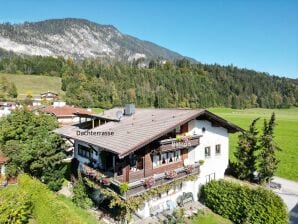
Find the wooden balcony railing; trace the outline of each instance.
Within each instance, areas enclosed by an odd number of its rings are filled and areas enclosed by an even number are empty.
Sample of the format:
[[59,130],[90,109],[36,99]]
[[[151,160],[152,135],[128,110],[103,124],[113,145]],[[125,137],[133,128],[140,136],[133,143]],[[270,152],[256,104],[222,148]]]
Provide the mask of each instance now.
[[157,150],[160,151],[172,151],[184,148],[187,148],[199,145],[200,143],[200,139],[201,135],[196,135],[188,137],[184,137],[181,139],[177,138],[173,138],[162,140],[159,143],[160,145]]

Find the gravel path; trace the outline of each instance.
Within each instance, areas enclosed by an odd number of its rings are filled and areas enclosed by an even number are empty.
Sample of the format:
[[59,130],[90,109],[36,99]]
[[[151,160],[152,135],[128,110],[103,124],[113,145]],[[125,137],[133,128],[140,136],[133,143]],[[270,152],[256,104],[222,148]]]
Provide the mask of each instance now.
[[294,224],[298,224],[298,182],[292,181],[282,178],[278,177],[274,177],[273,181],[277,183],[280,183],[282,186],[280,190],[272,190],[281,197],[287,206],[290,216],[290,223]]

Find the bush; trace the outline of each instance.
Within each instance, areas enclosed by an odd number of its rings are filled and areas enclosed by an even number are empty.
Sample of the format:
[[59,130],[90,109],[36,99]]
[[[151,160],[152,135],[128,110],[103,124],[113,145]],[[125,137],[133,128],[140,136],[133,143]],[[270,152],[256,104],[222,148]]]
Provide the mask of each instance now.
[[0,223],[12,223],[16,224],[27,223],[30,217],[32,204],[31,203],[30,196],[23,191],[14,186],[10,186],[2,190],[0,190]]
[[253,188],[222,180],[218,181],[212,181],[201,188],[200,200],[205,203],[205,205],[211,209],[216,213],[232,221],[237,224],[247,223],[262,224],[264,223],[269,224],[284,224],[288,223],[288,217],[286,208],[281,198],[271,191],[261,187]]
[[84,209],[90,208],[92,205],[92,201],[89,197],[88,194],[87,189],[80,173],[79,171],[78,176],[78,180],[75,185],[73,191],[74,195],[72,199],[73,202],[78,206]]
[[122,194],[126,193],[129,189],[129,184],[126,182],[124,182],[120,184],[120,193]]

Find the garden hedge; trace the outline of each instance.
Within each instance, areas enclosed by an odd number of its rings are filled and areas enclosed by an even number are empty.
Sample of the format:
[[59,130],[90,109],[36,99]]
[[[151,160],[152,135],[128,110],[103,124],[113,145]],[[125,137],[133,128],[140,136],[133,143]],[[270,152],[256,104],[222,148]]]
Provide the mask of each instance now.
[[288,216],[286,207],[281,198],[275,194],[273,192],[262,187],[256,187],[256,188],[223,180],[212,181],[201,188],[200,200],[208,207],[216,213],[232,221],[236,224],[251,224],[249,223],[258,224],[288,224]]

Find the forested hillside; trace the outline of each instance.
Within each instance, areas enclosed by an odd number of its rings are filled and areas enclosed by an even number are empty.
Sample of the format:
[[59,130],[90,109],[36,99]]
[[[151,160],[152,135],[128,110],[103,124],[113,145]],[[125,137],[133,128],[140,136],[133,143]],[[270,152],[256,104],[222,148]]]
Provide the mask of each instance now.
[[297,106],[298,93],[297,82],[290,79],[273,76],[263,73],[245,69],[240,69],[234,66],[206,65],[198,63],[192,63],[185,59],[163,63],[159,60],[151,60],[147,67],[141,67],[138,60],[128,63],[115,62],[109,59],[93,60],[89,59],[79,62],[75,62],[70,59],[56,58],[52,57],[3,55],[0,59],[0,71],[7,73],[18,73],[40,75],[48,75],[62,77],[62,90],[66,92],[66,99],[68,103],[85,107],[97,107],[108,108],[124,104],[128,102],[133,102],[142,107],[221,107],[244,108],[259,107],[268,108]]

